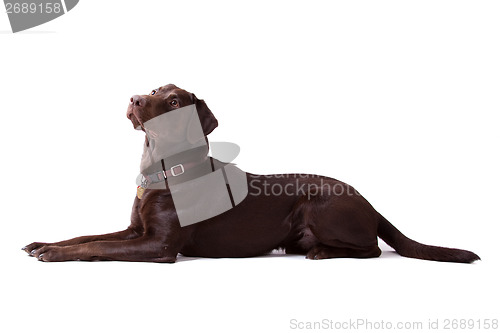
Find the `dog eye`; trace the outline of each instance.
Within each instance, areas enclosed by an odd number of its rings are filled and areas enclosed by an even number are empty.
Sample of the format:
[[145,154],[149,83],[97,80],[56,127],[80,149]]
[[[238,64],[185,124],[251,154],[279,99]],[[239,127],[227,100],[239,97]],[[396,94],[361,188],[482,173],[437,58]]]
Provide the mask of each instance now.
[[173,106],[177,106],[178,104],[177,100],[173,100],[169,103]]
[[157,93],[157,89],[155,89],[151,91],[150,95],[155,95]]

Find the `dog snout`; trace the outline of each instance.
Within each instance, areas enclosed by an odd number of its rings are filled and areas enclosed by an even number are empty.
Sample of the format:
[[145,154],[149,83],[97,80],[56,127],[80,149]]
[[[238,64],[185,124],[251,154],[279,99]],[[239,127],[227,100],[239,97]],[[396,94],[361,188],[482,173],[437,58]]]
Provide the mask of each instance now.
[[127,110],[127,111],[126,115],[128,119],[132,119],[131,118],[133,114],[133,112],[132,108],[129,107]]
[[137,95],[135,95],[130,98],[130,104],[134,105],[132,106],[144,107],[146,104],[146,100],[144,97]]

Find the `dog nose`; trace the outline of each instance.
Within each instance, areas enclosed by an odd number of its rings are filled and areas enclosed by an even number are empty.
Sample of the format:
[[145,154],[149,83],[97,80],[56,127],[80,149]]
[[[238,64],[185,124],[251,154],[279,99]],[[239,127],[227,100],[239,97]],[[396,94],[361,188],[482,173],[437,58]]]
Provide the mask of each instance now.
[[134,105],[132,106],[137,106],[141,107],[145,106],[146,102],[145,98],[142,97],[138,95],[135,95],[130,98],[130,104]]

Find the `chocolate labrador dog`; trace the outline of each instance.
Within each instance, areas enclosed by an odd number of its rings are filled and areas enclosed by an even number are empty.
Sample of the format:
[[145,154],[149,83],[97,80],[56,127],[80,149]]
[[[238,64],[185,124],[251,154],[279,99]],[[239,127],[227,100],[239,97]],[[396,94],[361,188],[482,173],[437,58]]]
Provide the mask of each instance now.
[[[243,201],[233,208],[206,220],[181,227],[170,189],[146,189],[134,199],[130,226],[125,230],[109,234],[81,237],[54,243],[32,243],[23,248],[30,255],[47,262],[76,260],[111,260],[174,263],[179,253],[185,256],[208,257],[246,257],[263,255],[277,249],[284,249],[286,253],[305,255],[308,259],[351,258],[367,258],[378,257],[381,253],[377,241],[379,236],[402,256],[421,259],[450,262],[471,263],[480,258],[471,251],[424,245],[405,236],[371,206],[369,202],[350,186],[338,180],[323,176],[290,174],[286,175],[257,175],[246,173],[249,186],[248,194]],[[218,122],[204,101],[199,99],[193,94],[170,84],[154,90],[148,95],[132,96],[126,113],[135,128],[141,128],[146,121],[160,115],[190,105],[195,104],[205,138],[218,126]],[[206,159],[208,151],[202,151],[199,158]],[[174,165],[167,165],[165,170],[170,170]]]

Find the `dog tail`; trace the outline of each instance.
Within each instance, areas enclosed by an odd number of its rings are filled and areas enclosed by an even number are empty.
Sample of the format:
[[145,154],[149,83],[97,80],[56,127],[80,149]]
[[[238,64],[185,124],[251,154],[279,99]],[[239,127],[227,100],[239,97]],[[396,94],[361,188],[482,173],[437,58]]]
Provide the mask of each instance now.
[[480,257],[474,253],[470,251],[458,249],[433,246],[425,245],[417,242],[409,238],[404,235],[386,219],[381,214],[378,227],[378,236],[390,246],[396,250],[396,252],[402,256],[420,259],[446,262],[471,263],[477,260],[480,260]]

